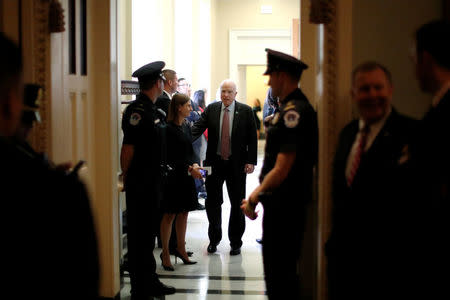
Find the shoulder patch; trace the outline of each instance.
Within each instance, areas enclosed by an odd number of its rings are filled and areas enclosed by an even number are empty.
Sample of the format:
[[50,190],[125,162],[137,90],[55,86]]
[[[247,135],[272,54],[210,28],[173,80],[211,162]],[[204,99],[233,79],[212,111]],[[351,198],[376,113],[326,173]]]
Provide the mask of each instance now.
[[132,114],[131,113],[130,120],[130,124],[134,126],[138,125],[140,121],[142,118],[140,114],[136,112]]
[[283,118],[284,120],[284,122],[287,128],[293,128],[297,126],[299,122],[300,118],[300,117],[299,113],[294,110],[290,110],[285,113]]
[[287,111],[295,108],[296,107],[294,101],[289,101],[284,108],[283,111]]

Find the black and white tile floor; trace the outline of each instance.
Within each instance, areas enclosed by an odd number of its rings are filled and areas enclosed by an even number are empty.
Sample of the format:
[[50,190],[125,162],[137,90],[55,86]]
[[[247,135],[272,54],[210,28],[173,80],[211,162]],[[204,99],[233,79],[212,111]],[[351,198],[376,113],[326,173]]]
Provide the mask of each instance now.
[[[208,223],[205,210],[189,212],[188,225],[186,236],[187,249],[195,253],[191,259],[199,262],[194,265],[184,265],[180,259],[175,264],[175,258],[171,256],[175,272],[166,271],[162,268],[159,256],[161,249],[155,249],[154,254],[157,264],[157,272],[162,282],[168,285],[174,286],[177,290],[176,294],[164,297],[168,300],[183,299],[201,300],[205,299],[212,300],[220,299],[235,300],[239,299],[258,300],[268,299],[266,295],[261,250],[261,246],[255,241],[262,235],[261,218],[263,209],[259,204],[257,208],[261,212],[257,220],[253,221],[246,218],[246,229],[243,239],[242,254],[237,256],[229,256],[230,249],[227,232],[230,207],[228,196],[224,184],[224,203],[222,207],[222,223],[223,238],[216,253],[210,255],[206,249],[209,242],[207,233]],[[260,140],[258,150],[258,163],[253,174],[247,175],[247,196],[257,185],[263,157],[264,141]],[[129,277],[125,276],[123,287],[121,291],[121,299],[130,299]]]

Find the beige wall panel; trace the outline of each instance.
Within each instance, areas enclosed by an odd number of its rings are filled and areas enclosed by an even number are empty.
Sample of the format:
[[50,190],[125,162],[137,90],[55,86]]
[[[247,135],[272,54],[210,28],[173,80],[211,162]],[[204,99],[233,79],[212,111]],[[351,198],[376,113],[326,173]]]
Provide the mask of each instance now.
[[96,222],[101,267],[100,296],[113,299],[120,291],[119,248],[119,205],[117,189],[118,159],[118,112],[119,108],[118,69],[117,53],[118,49],[117,38],[118,32],[117,21],[117,0],[99,0],[97,1],[87,1],[88,5],[87,23],[88,33],[88,69],[89,79],[87,100],[89,104],[88,122],[90,131],[89,144],[90,169],[93,195],[92,206]]
[[261,106],[261,110],[264,103],[268,88],[267,83],[268,77],[262,75],[266,69],[266,65],[262,66],[247,66],[247,73],[246,71],[247,78],[246,82],[247,86],[246,91],[247,96],[246,98],[246,102],[249,106],[253,107],[256,98],[259,99]]
[[71,116],[70,121],[71,119],[72,129],[71,143],[72,147],[72,155],[71,160],[72,162],[76,162],[79,158],[78,148],[79,146],[78,142],[79,138],[78,129],[79,120],[78,122],[79,117],[79,113],[77,97],[77,93],[75,92],[69,92],[69,96]]
[[119,37],[119,76],[121,80],[131,80],[132,68],[132,39],[131,16],[132,18],[131,9],[131,5],[132,1],[126,0],[119,0]]
[[385,65],[392,73],[394,84],[394,94],[393,105],[401,112],[417,118],[422,117],[430,103],[430,97],[420,91],[414,76],[412,63],[409,58],[409,51],[412,44],[414,30],[423,23],[442,16],[442,0],[380,0],[374,1],[368,0],[353,1],[353,67],[366,60],[376,60]]

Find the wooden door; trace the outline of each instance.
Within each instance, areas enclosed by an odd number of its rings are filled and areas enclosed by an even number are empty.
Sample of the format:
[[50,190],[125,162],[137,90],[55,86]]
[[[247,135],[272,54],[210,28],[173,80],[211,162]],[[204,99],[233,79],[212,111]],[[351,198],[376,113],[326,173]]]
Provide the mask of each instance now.
[[65,12],[66,31],[51,36],[51,63],[52,75],[51,133],[51,153],[55,163],[69,161],[75,163],[80,160],[89,161],[90,127],[88,92],[89,75],[87,69],[86,0],[63,0],[61,3]]

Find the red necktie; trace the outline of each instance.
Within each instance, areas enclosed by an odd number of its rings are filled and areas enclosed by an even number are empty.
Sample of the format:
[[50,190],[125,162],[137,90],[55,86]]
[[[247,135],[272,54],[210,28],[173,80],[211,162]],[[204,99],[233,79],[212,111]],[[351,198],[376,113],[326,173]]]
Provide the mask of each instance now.
[[360,137],[359,142],[354,158],[352,162],[350,173],[347,179],[347,182],[348,186],[351,186],[353,182],[355,176],[357,172],[360,165],[362,154],[364,153],[367,141],[367,139],[370,127],[366,125],[360,132]]
[[225,160],[228,160],[230,151],[230,142],[229,123],[229,119],[228,108],[225,108],[224,110],[222,123],[221,140],[221,158]]

